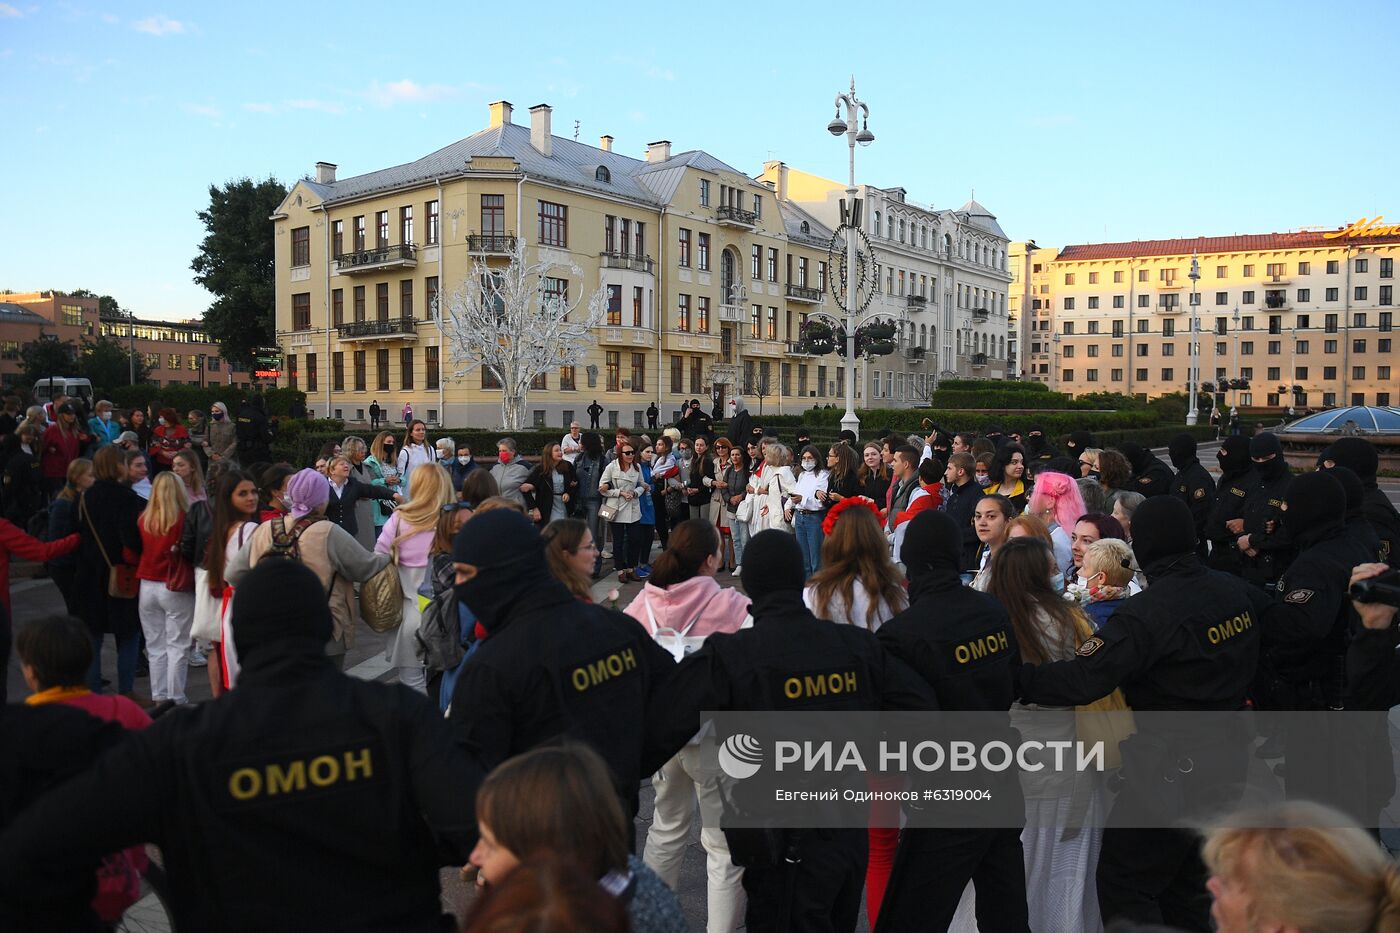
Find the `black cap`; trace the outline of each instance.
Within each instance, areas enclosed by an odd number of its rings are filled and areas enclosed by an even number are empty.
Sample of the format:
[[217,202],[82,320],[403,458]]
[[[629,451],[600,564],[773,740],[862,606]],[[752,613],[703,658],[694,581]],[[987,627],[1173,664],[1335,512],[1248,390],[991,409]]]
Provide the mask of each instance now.
[[1195,549],[1197,541],[1193,518],[1186,503],[1173,496],[1157,496],[1148,499],[1139,505],[1132,517],[1132,547],[1139,566],[1145,569],[1163,559],[1189,554]]
[[1371,442],[1359,437],[1345,437],[1339,439],[1330,446],[1325,453],[1326,458],[1341,466],[1345,466],[1355,473],[1363,483],[1375,480],[1378,468],[1378,452]]
[[66,402],[58,407],[57,412],[60,414],[67,414],[76,416],[78,412],[75,406],[71,403]]
[[805,575],[801,551],[793,534],[770,528],[752,537],[744,548],[744,559],[741,579],[745,593],[754,601],[770,593],[790,590],[800,592],[804,583]]
[[1272,455],[1280,455],[1284,452],[1281,443],[1276,435],[1270,432],[1263,432],[1252,437],[1250,441],[1250,457],[1255,458],[1260,458]]
[[245,660],[265,644],[300,638],[322,645],[332,637],[334,627],[325,589],[315,572],[296,560],[279,557],[267,557],[247,574],[237,588],[237,598],[233,601],[231,623],[236,649]]
[[1283,514],[1283,522],[1290,535],[1297,539],[1308,539],[1322,529],[1341,524],[1346,510],[1346,494],[1343,486],[1337,477],[1325,471],[1302,474],[1294,478],[1290,484],[1284,498],[1287,507]]
[[905,564],[911,580],[931,572],[945,571],[956,574],[960,568],[962,537],[956,521],[945,512],[922,511],[908,524],[900,550],[901,561]]

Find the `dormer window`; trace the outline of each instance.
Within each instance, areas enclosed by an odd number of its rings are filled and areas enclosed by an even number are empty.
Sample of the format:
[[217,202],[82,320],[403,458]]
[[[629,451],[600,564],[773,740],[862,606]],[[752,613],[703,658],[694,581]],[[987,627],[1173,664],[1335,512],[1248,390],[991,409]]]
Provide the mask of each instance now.
[[611,177],[609,169],[605,166],[600,165],[595,172],[595,180],[604,183],[611,183]]
[[803,221],[800,227],[802,234],[810,234],[810,226],[809,222]]

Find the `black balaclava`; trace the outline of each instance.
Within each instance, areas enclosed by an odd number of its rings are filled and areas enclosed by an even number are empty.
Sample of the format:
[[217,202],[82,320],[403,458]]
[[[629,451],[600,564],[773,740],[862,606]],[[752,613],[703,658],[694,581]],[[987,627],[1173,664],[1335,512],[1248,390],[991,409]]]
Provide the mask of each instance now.
[[1179,471],[1184,469],[1192,464],[1198,463],[1197,454],[1197,442],[1191,435],[1184,432],[1173,437],[1169,444],[1169,454],[1173,467]]
[[1319,471],[1334,477],[1342,487],[1345,495],[1345,520],[1349,522],[1363,519],[1364,497],[1364,488],[1359,478],[1354,471],[1344,466],[1339,465],[1329,468],[1325,468]]
[[1119,445],[1118,449],[1129,462],[1135,473],[1140,473],[1148,467],[1152,458],[1150,451],[1132,441]]
[[1288,464],[1284,457],[1281,443],[1275,434],[1268,432],[1255,435],[1250,441],[1250,457],[1256,458],[1274,455],[1272,460],[1255,463],[1255,469],[1264,480],[1275,480],[1288,473]]
[[459,531],[453,545],[453,562],[471,564],[480,571],[472,580],[455,586],[456,594],[488,631],[499,630],[516,609],[569,601],[568,591],[550,574],[545,560],[543,542],[537,529],[524,515],[509,509],[498,509],[473,517]]
[[1164,568],[1164,563],[1192,556],[1197,542],[1192,515],[1187,505],[1175,496],[1157,496],[1145,500],[1138,507],[1132,517],[1132,548],[1138,564],[1150,576]]
[[1086,449],[1092,448],[1096,446],[1096,442],[1093,434],[1088,431],[1081,430],[1071,432],[1066,442],[1066,448],[1076,455],[1081,453]]
[[1024,438],[1024,446],[1027,459],[1037,459],[1046,447],[1046,442],[1042,428],[1038,426],[1033,426],[1028,429]]
[[910,597],[912,602],[925,590],[945,585],[958,585],[962,542],[961,535],[956,522],[945,512],[925,511],[919,513],[909,524],[905,532],[900,554],[910,581]]
[[1346,508],[1346,495],[1340,480],[1326,472],[1315,472],[1301,475],[1292,481],[1285,496],[1286,509],[1283,513],[1283,524],[1295,542],[1305,546],[1342,530]]
[[1346,467],[1356,474],[1364,488],[1377,486],[1378,454],[1376,448],[1368,441],[1359,437],[1345,437],[1337,440],[1325,452],[1326,457],[1338,465]]
[[741,582],[752,603],[751,611],[756,620],[770,614],[784,614],[803,609],[802,594],[805,576],[801,552],[792,534],[771,528],[752,537],[745,547]]
[[1218,452],[1216,457],[1224,478],[1230,479],[1248,472],[1253,467],[1250,458],[1250,444],[1248,439],[1237,435],[1232,435],[1225,437],[1221,444],[1222,454]]
[[298,561],[284,558],[270,557],[261,561],[243,579],[237,588],[237,598],[233,603],[231,624],[235,646],[244,666],[255,665],[264,657],[264,646],[276,645],[281,654],[300,654],[323,655],[325,644],[333,635],[334,627],[325,589],[316,574]]

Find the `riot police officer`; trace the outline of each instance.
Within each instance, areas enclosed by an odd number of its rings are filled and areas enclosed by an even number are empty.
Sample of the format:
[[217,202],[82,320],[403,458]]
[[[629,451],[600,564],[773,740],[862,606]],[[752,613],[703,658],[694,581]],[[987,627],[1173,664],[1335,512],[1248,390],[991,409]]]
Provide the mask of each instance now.
[[1176,472],[1172,488],[1172,494],[1183,501],[1191,511],[1198,541],[1198,554],[1204,558],[1208,556],[1205,526],[1214,505],[1215,493],[1215,483],[1207,471],[1198,461],[1196,440],[1189,434],[1183,432],[1172,439],[1169,445],[1169,455]]
[[1393,568],[1400,568],[1400,514],[1384,492],[1377,487],[1378,454],[1374,445],[1361,437],[1344,437],[1333,443],[1324,453],[1324,461],[1349,468],[1358,476],[1364,491],[1364,516],[1372,525],[1380,539],[1383,551],[1383,560]]
[[1243,565],[1243,556],[1236,546],[1237,537],[1243,533],[1245,503],[1250,491],[1257,483],[1249,453],[1249,441],[1243,437],[1231,435],[1224,439],[1216,456],[1221,472],[1214,501],[1205,526],[1205,533],[1210,542],[1209,566],[1215,569],[1239,575]]
[[1120,452],[1128,459],[1134,471],[1128,488],[1150,498],[1171,493],[1173,484],[1173,475],[1171,469],[1147,449],[1135,443],[1130,442],[1119,445]]
[[476,838],[472,799],[484,773],[451,737],[434,704],[405,686],[361,681],[334,669],[323,649],[333,630],[330,611],[315,573],[294,560],[261,562],[239,585],[231,624],[242,667],[237,689],[201,706],[173,710],[105,755],[93,768],[38,801],[0,839],[0,881],[5,899],[36,900],[84,872],[89,879],[100,857],[137,843],[159,844],[170,881],[173,918],[181,930],[236,931],[260,928],[440,930],[439,867],[462,864]]
[[[1107,623],[1079,647],[1075,659],[1039,665],[1022,664],[1017,675],[1022,702],[1059,706],[1088,704],[1119,686],[1133,711],[1242,710],[1258,661],[1261,611],[1266,605],[1264,594],[1234,577],[1207,569],[1198,557],[1190,512],[1177,498],[1164,496],[1145,501],[1133,515],[1133,551],[1151,586],[1119,606]],[[1215,733],[1175,729],[1159,721],[1122,744],[1124,782],[1105,831],[1097,875],[1098,896],[1105,924],[1116,918],[1208,930],[1210,904],[1196,835],[1180,829],[1143,829],[1123,814],[1152,814],[1166,826],[1201,810],[1217,811],[1236,804],[1248,763],[1247,739],[1230,719]],[[1181,788],[1177,796],[1164,793],[1172,786]]]
[[1367,556],[1367,561],[1384,560],[1385,549],[1373,525],[1365,518],[1365,491],[1360,480],[1354,472],[1346,466],[1320,467],[1320,471],[1332,476],[1340,483],[1345,494],[1345,504],[1344,526],[1347,534]]
[[1276,435],[1266,432],[1254,436],[1250,441],[1250,453],[1257,479],[1246,498],[1241,530],[1235,545],[1242,554],[1242,574],[1245,579],[1267,589],[1274,587],[1297,553],[1282,517],[1282,504],[1294,479]]
[[[658,764],[671,756],[700,728],[700,710],[797,711],[925,710],[937,708],[933,693],[914,672],[882,649],[873,634],[863,628],[816,619],[802,602],[804,575],[800,550],[791,534],[771,529],[752,537],[745,549],[742,582],[752,601],[753,628],[708,636],[699,651],[682,661],[660,691],[651,733],[652,760]],[[867,856],[867,831],[863,829],[774,830],[764,847],[753,845],[753,831],[726,830],[734,862],[745,867],[743,883],[749,898],[745,926],[754,933],[791,929],[853,931],[857,924]],[[825,684],[831,677],[848,686],[837,692],[806,688],[805,683]]]
[[273,437],[264,408],[263,398],[259,395],[249,395],[240,407],[236,420],[235,431],[239,463],[246,466],[269,462],[272,458],[269,445]]
[[[1015,697],[1013,669],[1020,659],[1015,636],[1006,610],[991,596],[962,585],[960,577],[961,530],[946,512],[922,512],[908,525],[900,553],[910,579],[910,606],[881,627],[876,637],[891,654],[907,663],[932,687],[943,710],[1009,711]],[[1019,829],[952,829],[906,828],[901,837],[895,865],[879,914],[876,930],[943,929],[951,922],[968,880],[975,883],[978,921],[986,928],[1011,933],[1029,930],[1023,852]],[[1012,774],[995,792],[1019,799],[1022,788]]]

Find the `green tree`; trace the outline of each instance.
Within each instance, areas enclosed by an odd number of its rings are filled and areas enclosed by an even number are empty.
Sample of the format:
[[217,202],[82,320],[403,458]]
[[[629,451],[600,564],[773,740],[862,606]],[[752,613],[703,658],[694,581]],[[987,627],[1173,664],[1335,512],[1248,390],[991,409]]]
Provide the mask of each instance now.
[[216,297],[204,316],[205,331],[218,342],[223,359],[251,368],[259,348],[275,344],[275,286],[273,214],[287,194],[287,189],[273,177],[260,182],[245,178],[220,186],[210,185],[210,206],[198,214],[207,232],[191,265],[195,273],[194,280]]
[[40,339],[30,343],[21,349],[21,360],[23,371],[23,380],[31,385],[46,377],[53,376],[57,377],[77,375],[76,370],[77,349],[71,341],[59,341],[55,339]]
[[[99,336],[95,339],[84,340],[78,362],[79,374],[89,379],[95,388],[109,391],[122,386],[132,384],[128,348],[123,341],[107,336]],[[149,380],[150,372],[141,355],[137,354],[135,361],[135,384]]]
[[99,295],[86,288],[73,289],[62,293],[73,297],[96,298],[99,303],[99,313],[101,317],[118,316],[125,316],[127,313],[113,296],[104,294]]

